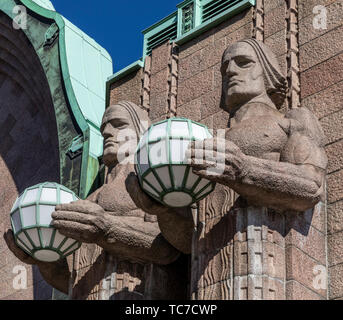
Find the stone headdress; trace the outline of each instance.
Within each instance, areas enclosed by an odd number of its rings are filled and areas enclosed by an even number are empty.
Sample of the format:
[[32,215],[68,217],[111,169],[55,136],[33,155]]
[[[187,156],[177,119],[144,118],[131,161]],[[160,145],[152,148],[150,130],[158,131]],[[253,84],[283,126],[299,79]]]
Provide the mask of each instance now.
[[288,89],[287,81],[284,75],[281,73],[279,64],[277,59],[275,55],[268,46],[267,46],[262,42],[255,39],[246,39],[237,42],[247,43],[253,48],[258,59],[264,72],[265,79],[266,91],[270,98],[277,108],[281,107],[286,97]]
[[150,122],[147,111],[143,110],[137,105],[131,102],[127,101],[122,101],[114,105],[109,106],[106,110],[103,117],[101,127],[101,132],[102,132],[106,123],[113,119],[112,118],[110,110],[121,108],[126,110],[129,114],[134,127],[136,132],[138,140],[148,128],[150,126]]

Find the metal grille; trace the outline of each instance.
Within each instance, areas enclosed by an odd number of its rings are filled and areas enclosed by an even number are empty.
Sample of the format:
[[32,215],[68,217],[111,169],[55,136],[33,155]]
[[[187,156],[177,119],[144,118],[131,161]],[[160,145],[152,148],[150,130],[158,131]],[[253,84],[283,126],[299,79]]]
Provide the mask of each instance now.
[[153,49],[168,40],[172,40],[176,39],[177,35],[177,23],[174,23],[169,26],[163,29],[157,33],[149,37],[147,40],[146,55],[150,55]]
[[210,20],[216,16],[224,12],[237,4],[243,0],[216,0],[210,1],[210,2],[205,0],[204,2],[203,0],[202,13],[202,23],[203,23]]
[[182,34],[184,34],[191,30],[194,26],[194,3],[192,3],[186,6],[187,7],[182,8]]

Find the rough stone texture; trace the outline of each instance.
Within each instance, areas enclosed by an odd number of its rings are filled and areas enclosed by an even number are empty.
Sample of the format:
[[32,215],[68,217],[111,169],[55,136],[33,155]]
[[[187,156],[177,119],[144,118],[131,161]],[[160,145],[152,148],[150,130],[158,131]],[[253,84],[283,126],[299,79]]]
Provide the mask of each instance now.
[[304,1],[299,1],[298,7],[299,5],[299,18],[300,20],[310,15],[314,16],[313,12],[313,8],[318,5],[328,6],[333,3],[337,1],[338,0],[319,0],[321,1],[315,0],[308,0]]
[[128,75],[116,82],[111,85],[110,94],[110,105],[115,104],[121,101],[126,100],[132,101],[133,103],[140,104],[141,90],[141,82],[143,73],[143,69],[139,69],[139,70],[135,72]]
[[339,111],[343,108],[343,80],[329,87],[302,100],[302,106],[306,107],[310,110],[320,119],[333,113]]
[[286,282],[286,295],[288,300],[325,300],[325,298],[319,295],[313,291],[307,288],[298,282],[293,280]]
[[168,41],[167,42],[156,48],[152,50],[151,63],[150,90],[150,109],[149,116],[152,120],[154,122],[161,118],[166,118],[168,111],[168,106],[169,88],[168,84],[169,76],[170,72],[168,64],[171,53],[171,46]]
[[343,80],[343,54],[339,54],[330,59],[321,63],[306,71],[301,73],[301,98],[304,99],[308,96],[317,93],[322,90]]
[[319,265],[318,261],[314,260],[309,256],[303,252],[299,249],[291,246],[286,248],[287,258],[286,262],[288,267],[287,268],[287,280],[294,280],[298,282],[308,289],[313,291],[318,294],[324,298],[326,298],[326,290],[320,289],[316,289],[313,282],[315,277],[314,268]]
[[151,119],[155,122],[157,122],[157,119],[165,117],[167,113],[167,105],[168,91],[163,91],[165,92],[161,92],[154,94],[153,93],[150,97],[150,104],[151,108],[150,109],[150,113]]
[[[340,233],[343,229],[342,220],[342,205],[343,191],[341,186],[342,176],[342,140],[343,136],[342,125],[342,72],[343,68],[342,51],[342,24],[343,0],[324,0],[319,2],[312,0],[299,2],[299,12],[300,22],[299,26],[300,56],[302,105],[307,107],[314,112],[320,120],[327,139],[326,151],[329,159],[327,185],[327,219],[328,245],[329,289],[329,299],[334,299],[342,297],[342,283],[340,279],[343,252],[339,238]],[[313,28],[313,7],[319,4],[325,5],[327,9],[327,30],[317,30]]]
[[182,105],[177,108],[177,116],[179,117],[183,117],[191,119],[195,121],[200,121],[202,117],[201,114],[201,109],[202,103],[201,98],[198,98]]
[[[151,75],[151,96],[156,93],[163,92],[167,90],[167,84],[168,70],[166,67],[160,71],[156,73]],[[154,106],[157,107],[159,106]]]
[[324,117],[320,120],[321,124],[326,136],[327,144],[331,144],[341,139],[343,135],[343,128],[341,124],[342,124],[343,118],[343,110],[333,113],[329,114],[328,116]]
[[343,161],[342,163],[343,155],[343,140],[341,140],[326,146],[326,150],[328,157],[328,173],[331,173],[335,171],[343,169]]
[[339,201],[333,204],[329,205],[328,206],[327,212],[328,218],[328,234],[332,234],[336,232],[343,231],[343,201]]
[[276,55],[278,57],[279,57],[286,54],[287,53],[286,34],[286,28],[283,29],[273,34],[267,38],[266,37],[265,42],[271,49]]
[[333,234],[328,236],[328,246],[331,253],[329,257],[329,262],[330,266],[332,266],[343,263],[343,254],[342,256],[343,248],[343,232],[337,232]]
[[[152,50],[152,55],[151,74],[154,75],[167,67],[167,65],[170,53],[170,46],[168,41],[161,45],[156,48]],[[152,84],[152,89],[154,89],[154,87]]]
[[338,171],[328,175],[327,182],[328,202],[328,204],[341,200],[343,197],[343,186],[341,182],[342,182],[343,176],[343,170],[339,170],[341,171]]
[[343,296],[343,264],[340,264],[329,268],[330,287],[329,292],[329,298],[331,299],[342,298]]
[[272,10],[284,5],[284,1],[282,0],[269,0],[264,2],[264,12],[267,13]]
[[193,77],[179,83],[178,92],[178,104],[181,105],[197,98],[204,94],[205,94],[212,90],[213,86],[213,69],[209,69],[197,74]]
[[[326,34],[330,31],[342,25],[343,5],[343,1],[341,0],[337,1],[337,0],[331,4],[327,6],[327,29],[317,29],[313,27],[313,22],[314,14],[311,14],[305,18],[300,21],[299,26],[299,43],[301,46],[306,43],[322,35]],[[318,1],[318,3],[323,3],[323,1]],[[300,7],[301,9],[301,4]]]
[[214,40],[215,40],[228,36],[237,30],[244,26],[249,25],[251,26],[252,14],[252,10],[250,9],[242,12],[228,20],[222,23],[216,27],[215,28],[213,32]]
[[311,257],[316,260],[320,263],[324,265],[326,264],[326,251],[325,247],[326,243],[325,235],[309,225],[305,222],[301,221],[301,218],[296,220],[292,219],[288,224],[287,229],[291,230],[287,233],[286,240],[286,245],[293,245],[298,248]]
[[[341,40],[343,37],[343,27],[341,26],[331,31],[326,33],[315,39],[307,43],[300,47],[300,59],[301,71],[305,71],[315,65],[327,60],[333,56],[337,55],[343,51],[343,45]],[[343,13],[343,4],[342,6],[342,10],[341,17]]]
[[286,12],[286,4],[284,1],[284,3],[277,7],[265,13],[264,22],[264,28],[265,38],[267,38],[271,35],[280,31],[280,30],[285,28],[285,23],[286,23],[284,19]]

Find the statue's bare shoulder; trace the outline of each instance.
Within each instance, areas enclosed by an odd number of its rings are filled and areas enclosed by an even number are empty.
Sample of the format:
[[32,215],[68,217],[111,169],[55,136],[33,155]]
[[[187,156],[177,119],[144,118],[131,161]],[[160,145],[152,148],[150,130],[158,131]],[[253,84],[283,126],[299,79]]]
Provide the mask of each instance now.
[[324,147],[325,145],[325,136],[317,118],[310,110],[304,107],[289,110],[285,116],[285,120],[288,120],[288,134],[289,138],[281,154],[280,160],[283,162],[287,162],[299,165],[311,165],[319,169],[325,170],[328,162]]

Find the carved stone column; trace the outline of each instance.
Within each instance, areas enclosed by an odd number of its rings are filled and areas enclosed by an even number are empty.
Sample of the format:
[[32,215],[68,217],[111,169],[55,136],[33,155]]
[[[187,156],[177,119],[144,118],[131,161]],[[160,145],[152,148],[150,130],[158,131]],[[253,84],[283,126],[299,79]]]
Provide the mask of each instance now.
[[285,297],[284,283],[285,277],[285,247],[283,235],[284,225],[284,217],[265,208],[248,207],[248,208],[234,210],[235,220],[236,220],[234,240],[234,300],[246,300],[244,299],[252,300],[261,299],[265,300],[284,299]]

